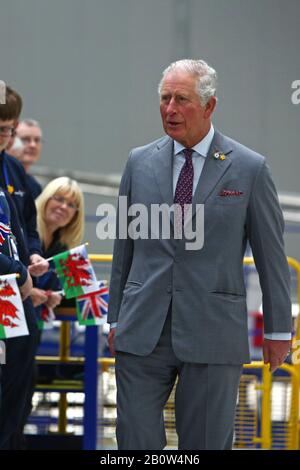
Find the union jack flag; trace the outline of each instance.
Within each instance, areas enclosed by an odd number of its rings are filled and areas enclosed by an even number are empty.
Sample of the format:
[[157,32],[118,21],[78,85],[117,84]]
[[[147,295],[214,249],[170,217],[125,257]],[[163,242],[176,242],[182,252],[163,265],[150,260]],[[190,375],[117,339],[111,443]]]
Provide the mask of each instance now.
[[99,281],[99,289],[93,292],[85,294],[76,298],[76,304],[77,316],[79,324],[88,326],[93,325],[98,325],[102,324],[106,322],[106,315],[108,310],[109,290],[104,281]]
[[6,224],[1,221],[0,222],[0,245],[1,247],[7,237],[10,233],[10,227]]

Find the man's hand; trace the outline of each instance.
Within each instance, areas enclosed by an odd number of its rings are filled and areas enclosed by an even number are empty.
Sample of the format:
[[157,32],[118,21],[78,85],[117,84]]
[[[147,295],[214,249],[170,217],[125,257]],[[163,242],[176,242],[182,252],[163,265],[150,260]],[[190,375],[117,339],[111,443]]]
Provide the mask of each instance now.
[[34,276],[40,276],[44,274],[48,271],[49,267],[49,262],[38,254],[34,254],[30,256],[30,261],[31,263],[28,269],[29,269],[30,274]]
[[116,328],[111,328],[109,333],[108,336],[108,341],[110,352],[113,357],[115,356],[114,341],[115,334],[116,330]]
[[48,298],[46,304],[46,306],[52,309],[53,309],[58,306],[61,303],[62,297],[63,296],[55,292],[49,291],[47,291],[47,294]]
[[270,363],[270,371],[273,372],[282,364],[290,352],[291,348],[292,340],[272,340],[264,339],[263,348],[263,355],[265,364]]
[[41,305],[47,302],[48,298],[47,292],[44,290],[37,288],[32,288],[30,294],[34,308]]
[[21,286],[19,288],[22,300],[24,300],[30,296],[32,289],[32,285],[33,287],[31,276],[29,272],[27,272],[27,278],[24,284]]

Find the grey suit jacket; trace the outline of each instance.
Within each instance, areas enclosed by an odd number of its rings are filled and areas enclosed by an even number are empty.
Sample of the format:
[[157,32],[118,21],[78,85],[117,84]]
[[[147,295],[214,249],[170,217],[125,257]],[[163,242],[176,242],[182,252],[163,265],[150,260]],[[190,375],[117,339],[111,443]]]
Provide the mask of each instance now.
[[[115,349],[143,356],[151,353],[158,342],[172,298],[172,343],[176,357],[186,362],[222,364],[241,364],[249,361],[246,296],[243,272],[243,259],[247,241],[251,245],[263,293],[264,327],[266,333],[291,331],[291,311],[289,285],[290,279],[283,243],[283,219],[275,188],[264,157],[216,131],[193,198],[193,204],[204,204],[204,247],[196,252],[184,249],[186,240],[144,239],[117,238],[115,242],[110,287],[108,322],[118,322],[115,340]],[[141,203],[150,209],[151,203],[173,205],[173,141],[167,136],[131,152],[120,184],[120,195],[128,196],[128,204]],[[216,150],[226,155],[224,160],[213,158]],[[128,216],[125,223],[131,222]]]

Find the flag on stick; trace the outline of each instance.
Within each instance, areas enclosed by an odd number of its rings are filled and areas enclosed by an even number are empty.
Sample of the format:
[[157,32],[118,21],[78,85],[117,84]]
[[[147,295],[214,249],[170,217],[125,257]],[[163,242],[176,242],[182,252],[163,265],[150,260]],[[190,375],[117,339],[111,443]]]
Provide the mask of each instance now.
[[53,322],[56,318],[53,309],[49,308],[44,303],[41,307],[40,318],[37,322],[39,330],[45,330],[52,329],[53,327]]
[[[38,328],[41,330],[46,330],[51,329],[55,326],[54,325],[53,323],[56,318],[55,314],[52,308],[48,307],[46,304],[42,304],[39,309],[39,319],[37,320]],[[53,291],[49,290],[45,292],[49,295],[53,293],[61,295],[65,295],[63,290],[57,291]]]
[[98,282],[94,270],[90,261],[89,262],[87,251],[84,244],[54,256],[53,259],[56,271],[61,283],[67,299],[80,296],[98,289]]
[[20,292],[16,280],[16,274],[10,274],[8,275],[0,276],[0,339],[16,337],[21,336],[25,336],[29,334],[28,330]]
[[98,290],[78,297],[76,300],[76,305],[77,317],[80,325],[92,326],[93,325],[100,325],[106,323],[106,316],[108,309],[109,291],[105,281],[99,281],[99,285]]

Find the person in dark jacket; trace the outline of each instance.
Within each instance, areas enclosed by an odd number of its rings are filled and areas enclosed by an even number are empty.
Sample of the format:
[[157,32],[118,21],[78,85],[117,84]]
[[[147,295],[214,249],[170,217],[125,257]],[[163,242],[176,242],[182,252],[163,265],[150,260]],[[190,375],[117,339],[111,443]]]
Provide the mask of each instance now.
[[34,367],[34,357],[37,345],[38,334],[34,309],[29,295],[32,288],[32,282],[29,273],[36,276],[46,272],[50,264],[41,255],[41,247],[36,228],[36,214],[34,202],[26,185],[24,170],[19,162],[6,154],[5,149],[10,138],[14,133],[22,107],[22,99],[15,91],[6,86],[6,97],[5,104],[0,104],[0,178],[2,214],[10,233],[9,240],[2,244],[0,248],[0,273],[5,274],[16,272],[20,274],[19,283],[24,302],[25,315],[30,335],[6,340],[6,364],[2,366],[1,385],[2,389],[0,419],[0,449],[19,449],[21,445],[22,428],[25,418],[26,405],[31,389],[32,378]]

